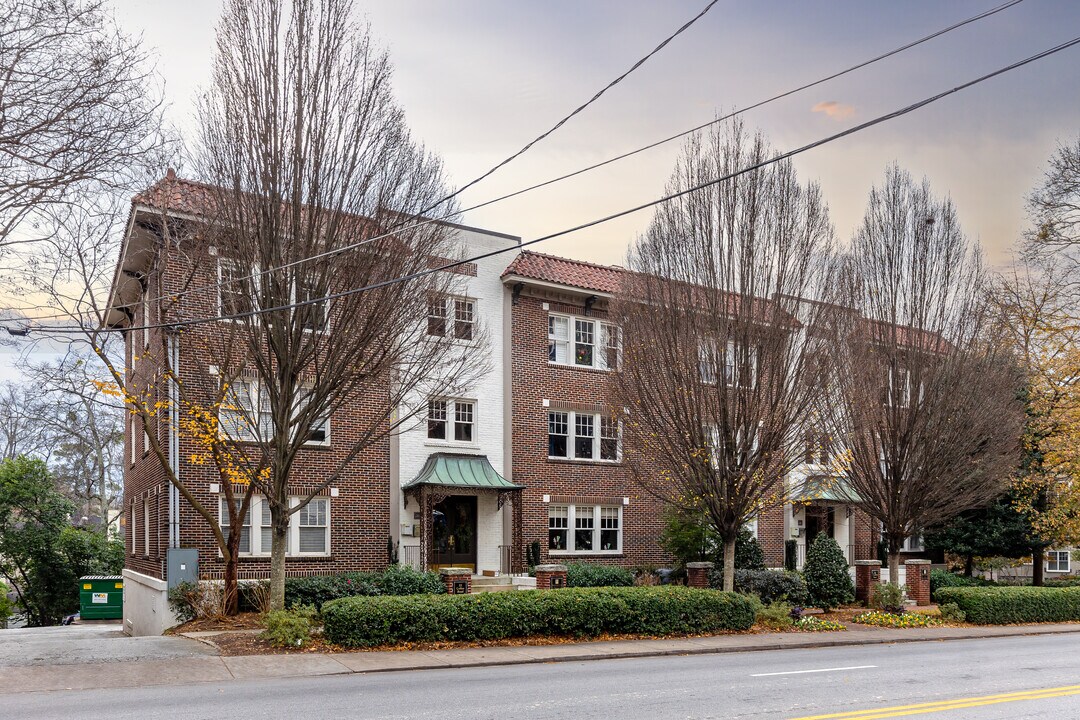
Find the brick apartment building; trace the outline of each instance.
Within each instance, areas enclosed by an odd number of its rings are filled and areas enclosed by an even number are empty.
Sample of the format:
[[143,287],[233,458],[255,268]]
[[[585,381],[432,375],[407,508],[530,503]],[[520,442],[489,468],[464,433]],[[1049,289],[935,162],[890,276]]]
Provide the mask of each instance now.
[[[607,308],[625,270],[519,250],[517,237],[454,225],[463,257],[500,253],[460,266],[460,294],[430,299],[426,333],[456,338],[463,349],[488,362],[488,372],[453,397],[409,398],[410,406],[422,409],[416,420],[353,459],[339,483],[320,492],[308,508],[293,515],[285,574],[302,575],[385,568],[392,558],[414,567],[466,566],[477,572],[521,572],[530,545],[539,545],[541,560],[661,566],[671,562],[657,541],[663,529],[663,506],[635,481],[624,459],[619,408],[610,407],[610,377],[620,361],[619,330],[608,322]],[[207,523],[175,489],[143,433],[153,433],[168,452],[168,463],[201,502],[226,517],[220,480],[208,464],[195,462],[196,448],[167,416],[145,429],[134,415],[127,425],[124,488],[126,520],[126,629],[133,634],[159,633],[172,622],[165,597],[171,583],[169,554],[181,548],[197,550],[199,577],[221,578],[223,564]],[[231,268],[198,240],[211,195],[207,187],[170,175],[135,198],[112,289],[109,323],[119,329],[170,322],[152,299],[194,286],[214,286]],[[764,512],[752,523],[770,566],[782,567],[789,552],[800,565],[808,544],[817,533],[830,533],[853,560],[875,557],[877,536],[855,498],[834,482],[831,490],[802,496]],[[129,387],[161,397],[177,390],[160,378],[166,356],[178,369],[187,394],[211,393],[218,381],[209,349],[224,331],[221,322],[187,326],[182,333],[154,329],[124,331]],[[290,484],[292,496],[309,493],[342,457],[351,429],[387,401],[377,396],[355,399],[333,415],[303,451]],[[269,512],[256,495],[243,533],[239,577],[257,578],[269,575]],[[800,487],[829,479],[828,449],[808,447],[806,462],[790,480]],[[220,291],[185,296],[178,312],[185,317],[216,316],[226,302]]]

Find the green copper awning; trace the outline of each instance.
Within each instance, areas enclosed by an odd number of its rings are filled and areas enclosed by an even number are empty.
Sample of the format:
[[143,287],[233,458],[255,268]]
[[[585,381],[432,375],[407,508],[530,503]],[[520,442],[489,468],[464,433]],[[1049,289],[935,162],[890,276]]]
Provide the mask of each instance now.
[[425,485],[429,485],[453,488],[499,490],[504,491],[524,489],[522,486],[511,483],[497,473],[486,456],[448,453],[435,453],[429,456],[424,466],[416,477],[401,487],[405,490]]
[[810,477],[802,484],[794,489],[791,498],[792,502],[830,502],[846,504],[855,504],[863,502],[860,497],[842,478],[832,477]]

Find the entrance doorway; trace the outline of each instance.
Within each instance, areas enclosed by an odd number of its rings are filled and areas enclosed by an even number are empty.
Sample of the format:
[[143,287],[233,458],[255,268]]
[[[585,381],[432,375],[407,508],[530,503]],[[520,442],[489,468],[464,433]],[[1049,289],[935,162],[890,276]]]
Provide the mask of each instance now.
[[811,506],[806,509],[806,545],[808,549],[818,534],[824,534],[832,538],[834,532],[834,508],[831,506],[824,507],[816,506]]
[[431,548],[431,569],[438,569],[442,567],[468,567],[475,572],[477,564],[477,498],[473,496],[451,496],[436,504],[433,509]]

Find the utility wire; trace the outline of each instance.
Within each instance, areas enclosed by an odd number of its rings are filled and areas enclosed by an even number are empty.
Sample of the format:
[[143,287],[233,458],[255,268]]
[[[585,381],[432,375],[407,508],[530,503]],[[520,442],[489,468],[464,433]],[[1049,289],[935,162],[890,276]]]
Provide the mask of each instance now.
[[81,333],[103,331],[137,330],[159,328],[171,329],[225,320],[237,320],[268,313],[284,311],[317,303],[327,302],[456,268],[464,265],[593,227],[679,198],[784,160],[918,110],[951,95],[1079,44],[1080,36],[1046,50],[894,111],[747,167],[678,192],[566,229],[515,245],[479,254],[399,277],[320,297],[263,309],[257,309],[240,313],[121,328],[40,328],[49,332],[74,332]]
[[[1025,0],[1010,0],[1002,4],[898,47],[822,78],[786,91],[671,136],[563,175],[526,187],[463,209],[459,213],[470,212],[577,176],[647,151],[792,95],[817,86],[893,56],[964,26],[993,15],[1020,3]],[[257,278],[304,264],[354,250],[366,244],[390,237],[395,233],[410,230],[438,221],[433,218],[425,218],[408,225],[396,226],[394,230],[284,264],[262,270],[249,276],[237,277],[184,290],[177,293],[151,298],[147,301],[176,300],[189,294],[222,287]],[[67,319],[71,314],[42,315],[35,319]],[[439,201],[431,207],[436,207],[446,199]]]

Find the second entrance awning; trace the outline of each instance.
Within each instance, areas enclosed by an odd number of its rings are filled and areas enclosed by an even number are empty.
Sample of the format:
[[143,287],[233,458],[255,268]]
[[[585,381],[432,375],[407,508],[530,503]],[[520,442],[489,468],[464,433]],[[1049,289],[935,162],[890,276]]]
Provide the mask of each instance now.
[[818,502],[848,504],[857,504],[862,502],[861,498],[848,484],[844,479],[837,477],[820,476],[809,478],[803,483],[795,487],[792,492],[791,501],[801,503]]

